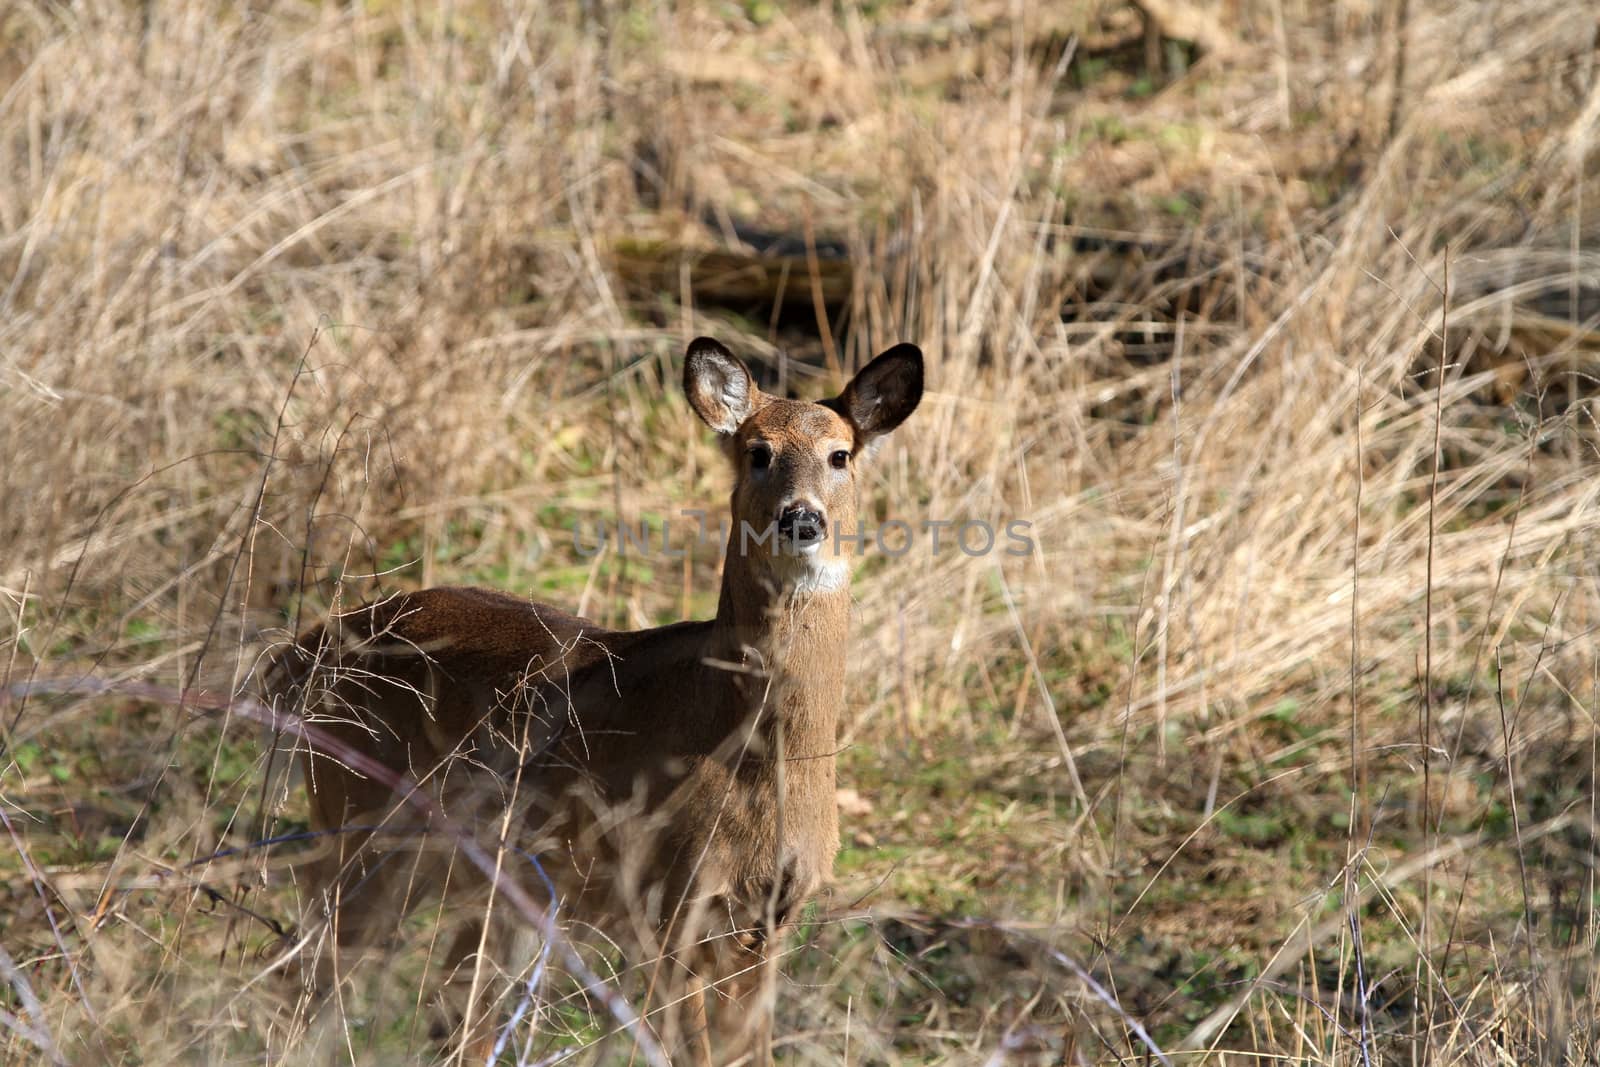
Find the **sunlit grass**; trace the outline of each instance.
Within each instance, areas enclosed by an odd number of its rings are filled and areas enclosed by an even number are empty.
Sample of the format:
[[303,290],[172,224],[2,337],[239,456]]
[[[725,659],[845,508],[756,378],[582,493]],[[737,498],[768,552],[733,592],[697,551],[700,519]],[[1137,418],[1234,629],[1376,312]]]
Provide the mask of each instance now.
[[[0,1047],[7,1062],[398,1062],[442,1056],[418,993],[452,908],[418,911],[407,942],[369,965],[348,1002],[313,1004],[294,965],[321,928],[296,871],[309,852],[304,796],[256,723],[128,687],[253,693],[264,654],[315,618],[383,590],[472,582],[541,598],[610,626],[640,627],[714,612],[718,555],[585,554],[571,531],[725,508],[728,472],[678,391],[684,342],[711,332],[749,359],[766,385],[815,397],[876,350],[910,339],[929,356],[928,397],[870,466],[863,505],[874,520],[1030,521],[1033,557],[871,553],[859,568],[840,774],[844,842],[833,885],[790,939],[777,1023],[785,1062],[1146,1062],[1150,1041],[1176,1063],[1581,1063],[1594,1056],[1597,645],[1596,177],[1593,12],[1576,0],[1409,4],[1398,109],[1393,14],[1362,4],[1147,4],[1174,23],[1152,37],[1133,5],[772,4],[246,7],[178,0],[0,11],[0,815]],[[592,1062],[628,1061],[615,1015],[556,966],[511,1037],[523,1063],[580,1047]],[[589,945],[592,967],[638,999],[645,965]],[[496,977],[508,1015],[536,958],[532,948]]]

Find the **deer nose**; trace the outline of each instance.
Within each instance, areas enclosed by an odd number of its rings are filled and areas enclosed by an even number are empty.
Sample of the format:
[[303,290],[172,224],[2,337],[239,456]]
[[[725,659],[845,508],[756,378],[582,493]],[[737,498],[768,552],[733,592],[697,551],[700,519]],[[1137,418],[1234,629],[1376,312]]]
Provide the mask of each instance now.
[[795,503],[786,506],[781,510],[778,519],[778,530],[781,536],[792,543],[800,545],[809,545],[823,540],[826,535],[826,520],[821,511],[806,503]]

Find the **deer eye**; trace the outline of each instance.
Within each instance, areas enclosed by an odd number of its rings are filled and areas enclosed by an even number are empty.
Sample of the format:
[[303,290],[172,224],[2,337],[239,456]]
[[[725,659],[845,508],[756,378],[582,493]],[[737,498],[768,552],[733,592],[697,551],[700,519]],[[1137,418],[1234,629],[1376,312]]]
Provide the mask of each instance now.
[[752,470],[765,470],[771,465],[772,451],[770,447],[764,444],[756,443],[748,447],[748,454]]
[[847,467],[850,459],[850,452],[847,450],[834,450],[830,455],[830,464],[835,469],[843,470]]

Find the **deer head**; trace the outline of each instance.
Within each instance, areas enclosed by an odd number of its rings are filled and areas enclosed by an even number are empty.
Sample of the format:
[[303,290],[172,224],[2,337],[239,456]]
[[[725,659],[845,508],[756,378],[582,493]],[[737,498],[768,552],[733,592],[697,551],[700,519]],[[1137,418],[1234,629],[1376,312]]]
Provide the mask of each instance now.
[[701,337],[690,344],[685,365],[685,391],[697,415],[718,434],[736,473],[731,502],[730,566],[742,567],[764,585],[800,592],[823,592],[844,589],[849,581],[850,562],[859,544],[857,463],[871,454],[874,444],[905,420],[919,404],[923,387],[922,352],[915,346],[901,343],[875,358],[835,397],[816,402],[786,400],[761,393],[747,367],[716,340]]

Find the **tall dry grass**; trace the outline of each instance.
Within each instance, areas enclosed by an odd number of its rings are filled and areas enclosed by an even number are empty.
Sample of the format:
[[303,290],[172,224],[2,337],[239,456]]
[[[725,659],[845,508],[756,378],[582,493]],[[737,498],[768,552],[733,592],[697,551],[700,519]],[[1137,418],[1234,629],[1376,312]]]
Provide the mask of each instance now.
[[[1010,5],[222,4],[17,4],[0,14],[0,645],[6,680],[0,802],[10,841],[0,905],[3,1048],[15,1062],[427,1057],[412,985],[424,953],[401,951],[371,979],[367,1002],[315,1010],[280,973],[286,944],[247,912],[314,929],[293,877],[299,841],[186,864],[297,828],[304,802],[268,769],[257,725],[134,685],[227,698],[251,692],[262,654],[318,613],[386,588],[483,580],[630,626],[707,610],[716,563],[581,557],[570,524],[721,507],[726,473],[676,396],[677,360],[688,337],[714,332],[803,392],[900,338],[929,353],[930,395],[873,469],[871,503],[880,518],[1030,520],[1041,550],[1026,560],[912,549],[862,568],[844,770],[853,787],[840,884],[792,947],[778,1027],[791,1062],[1104,1062],[1156,1055],[1186,1062],[1587,1062],[1595,1046],[1596,495],[1600,84],[1594,11],[1577,0],[1315,5],[1249,0],[1199,12],[1216,49],[1168,84],[1144,68],[1133,8]],[[848,299],[816,301],[821,267],[795,271],[786,303],[705,302],[711,253],[750,253],[748,228],[811,237],[848,260]],[[526,1062],[592,1043],[617,1024],[554,969],[513,1035]]]

